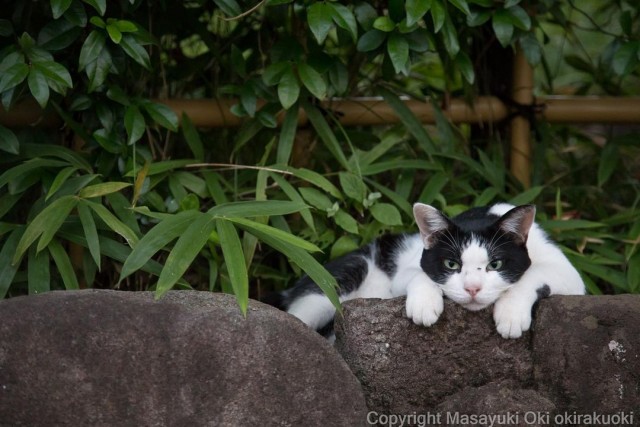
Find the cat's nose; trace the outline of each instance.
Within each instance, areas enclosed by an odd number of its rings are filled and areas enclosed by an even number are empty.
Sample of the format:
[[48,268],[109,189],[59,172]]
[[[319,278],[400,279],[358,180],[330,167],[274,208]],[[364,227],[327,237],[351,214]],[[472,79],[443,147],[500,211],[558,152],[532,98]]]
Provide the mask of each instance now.
[[473,298],[480,292],[482,288],[481,285],[477,284],[467,284],[464,286],[464,290]]

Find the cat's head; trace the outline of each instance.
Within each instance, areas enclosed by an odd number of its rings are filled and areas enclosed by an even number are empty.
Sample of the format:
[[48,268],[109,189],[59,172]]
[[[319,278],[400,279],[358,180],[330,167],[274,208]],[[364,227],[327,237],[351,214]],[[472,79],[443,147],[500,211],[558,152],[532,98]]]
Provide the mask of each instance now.
[[531,263],[526,246],[527,238],[535,216],[535,206],[527,205],[515,207],[501,216],[491,214],[488,208],[476,208],[451,219],[438,210],[428,205],[417,203],[414,207],[414,214],[425,249],[421,261],[421,267],[432,280],[438,284],[448,298],[471,310],[480,310],[492,304],[523,275]]

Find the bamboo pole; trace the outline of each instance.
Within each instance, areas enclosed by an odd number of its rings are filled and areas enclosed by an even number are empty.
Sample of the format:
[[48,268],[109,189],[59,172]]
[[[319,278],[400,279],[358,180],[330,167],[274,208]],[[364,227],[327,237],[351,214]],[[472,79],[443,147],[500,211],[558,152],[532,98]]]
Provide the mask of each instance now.
[[[510,132],[511,136],[511,146],[510,169],[514,176],[522,183],[525,188],[529,188],[531,184],[531,163],[532,149],[530,136],[531,134],[531,125],[528,118],[517,114],[512,120]],[[513,83],[513,88],[512,97],[514,102],[525,106],[532,105],[534,101],[533,90],[534,85],[533,78],[533,69],[526,59],[522,49],[518,48],[514,60]]]
[[[553,123],[640,123],[640,97],[552,96],[537,97],[536,102],[540,108],[539,119]],[[322,103],[323,107],[338,114],[341,123],[348,126],[381,125],[399,123],[398,117],[382,98],[354,98],[348,99],[329,100]],[[179,116],[184,112],[189,116],[196,126],[209,128],[238,127],[244,120],[232,114],[229,108],[238,101],[229,99],[211,100],[196,100],[170,99],[157,101],[169,105]],[[461,99],[453,99],[447,108],[443,108],[444,115],[454,123],[481,123],[500,122],[508,116],[510,110],[503,102],[494,97],[478,97],[471,106]],[[0,107],[0,125],[12,128],[31,126],[50,128],[63,125],[62,120],[52,112],[43,112],[35,102],[25,102],[15,106],[8,112]],[[406,106],[425,124],[435,123],[435,113],[430,103],[414,100],[405,100]],[[305,125],[308,120],[302,111],[299,116],[299,125]]]

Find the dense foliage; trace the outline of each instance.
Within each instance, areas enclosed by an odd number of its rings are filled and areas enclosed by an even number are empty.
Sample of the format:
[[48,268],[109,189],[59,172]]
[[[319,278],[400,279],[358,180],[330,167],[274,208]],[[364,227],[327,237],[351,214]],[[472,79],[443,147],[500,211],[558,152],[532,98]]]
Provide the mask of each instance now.
[[[640,5],[622,0],[577,7],[572,1],[410,0],[340,2],[293,0],[198,0],[179,2],[136,0],[52,0],[3,4],[0,20],[0,94],[3,107],[10,112],[30,101],[62,121],[56,126],[15,127],[8,114],[0,129],[0,296],[89,287],[156,290],[159,296],[173,287],[233,291],[244,309],[249,295],[257,297],[266,290],[284,287],[305,270],[334,298],[332,281],[318,263],[362,245],[381,233],[411,229],[411,202],[432,203],[452,215],[467,207],[502,200],[539,205],[539,219],[582,272],[591,292],[640,292],[639,148],[637,134],[610,126],[577,129],[534,122],[536,136],[533,187],[526,190],[508,173],[504,125],[452,126],[438,108],[454,95],[471,100],[482,93],[509,97],[509,59],[517,44],[539,71],[540,93],[571,87],[575,93],[637,95],[640,72]],[[330,107],[317,101],[350,96],[381,96],[402,120],[398,126],[342,128]],[[226,98],[237,100],[231,111],[244,119],[240,128],[197,129],[186,115],[179,117],[158,98]],[[403,104],[401,95],[432,100],[439,118],[436,126],[423,126]],[[298,111],[303,111],[310,125],[298,127]]]

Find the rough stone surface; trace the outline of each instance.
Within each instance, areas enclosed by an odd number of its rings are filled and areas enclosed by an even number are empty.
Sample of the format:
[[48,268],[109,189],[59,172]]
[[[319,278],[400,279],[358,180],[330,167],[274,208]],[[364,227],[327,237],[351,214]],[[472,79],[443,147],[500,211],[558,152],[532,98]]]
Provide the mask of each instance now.
[[468,387],[449,397],[436,407],[437,413],[441,415],[441,421],[451,421],[445,424],[452,426],[468,426],[467,420],[462,415],[474,416],[485,414],[496,417],[495,425],[506,426],[538,427],[549,426],[552,415],[556,409],[553,402],[533,389],[522,389],[520,384],[511,380],[506,380],[502,382],[495,382],[479,387]]
[[506,340],[499,336],[495,330],[490,309],[477,312],[470,312],[447,300],[443,314],[436,324],[429,328],[417,326],[404,316],[405,298],[386,300],[373,299],[363,300],[353,300],[345,303],[342,317],[336,319],[336,346],[362,384],[369,408],[380,413],[397,414],[428,412],[439,405],[449,396],[459,392],[468,387],[478,387],[494,382],[511,379],[522,385],[530,384],[532,377],[532,364],[529,333],[519,340]]
[[542,304],[537,312],[536,331],[533,341],[533,353],[535,361],[535,379],[539,389],[551,397],[557,405],[565,409],[586,413],[592,412],[595,408],[602,413],[614,413],[633,410],[640,418],[640,295],[619,295],[615,296],[568,296],[560,298],[551,298]]
[[156,303],[151,293],[128,293],[113,291],[77,291],[73,292],[53,292],[33,297],[20,297],[0,302],[0,426],[227,426],[364,425],[366,418],[366,406],[359,384],[345,363],[326,341],[287,314],[256,302],[250,302],[247,318],[243,318],[233,298],[225,295],[197,292],[172,292]]

